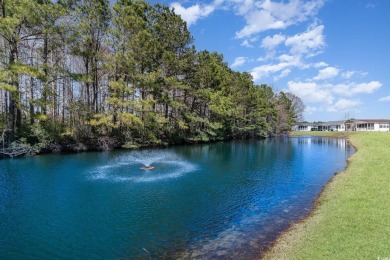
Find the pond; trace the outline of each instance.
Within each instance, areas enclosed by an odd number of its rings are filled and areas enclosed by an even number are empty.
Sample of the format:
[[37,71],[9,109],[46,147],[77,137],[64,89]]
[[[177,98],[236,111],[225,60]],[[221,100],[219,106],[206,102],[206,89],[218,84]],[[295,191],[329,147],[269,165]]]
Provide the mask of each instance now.
[[[343,139],[316,137],[297,137],[225,142],[133,151],[96,152],[75,154],[45,155],[26,158],[6,159],[0,160],[0,259],[51,259],[55,258],[72,259],[156,258],[243,259],[258,258],[261,252],[282,232],[293,222],[305,217],[313,207],[313,203],[323,187],[335,173],[344,169],[348,158],[355,150]],[[149,165],[155,169],[144,170],[140,168]]]

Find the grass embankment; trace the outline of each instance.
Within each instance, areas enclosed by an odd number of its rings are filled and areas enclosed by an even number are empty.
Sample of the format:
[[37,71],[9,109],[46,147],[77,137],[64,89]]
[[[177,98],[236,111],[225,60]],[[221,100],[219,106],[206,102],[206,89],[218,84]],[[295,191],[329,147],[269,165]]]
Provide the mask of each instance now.
[[[316,207],[310,216],[302,222],[295,225],[281,237],[265,256],[266,259],[390,259],[390,133],[369,132],[356,132],[347,134],[350,141],[357,148],[357,152],[349,159],[349,163],[344,173],[335,176],[325,189],[316,203]],[[322,132],[324,136],[339,136],[339,132]],[[318,132],[308,134],[318,136]],[[300,134],[292,133],[296,136]]]
[[311,132],[303,131],[294,131],[296,132],[291,132],[290,136],[311,136],[330,137],[338,137],[347,138],[350,133],[351,132],[342,132],[334,131],[336,132],[328,131],[309,131]]

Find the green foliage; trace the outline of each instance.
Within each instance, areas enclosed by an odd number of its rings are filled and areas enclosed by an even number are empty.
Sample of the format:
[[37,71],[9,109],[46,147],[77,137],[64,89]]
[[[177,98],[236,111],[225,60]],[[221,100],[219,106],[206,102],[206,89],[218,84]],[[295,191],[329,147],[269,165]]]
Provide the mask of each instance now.
[[216,52],[196,51],[192,37],[185,22],[168,7],[160,4],[153,5],[141,0],[118,0],[111,8],[108,0],[3,0],[0,7],[4,12],[0,24],[0,37],[5,47],[0,50],[0,88],[3,126],[11,126],[10,137],[25,138],[28,143],[41,149],[65,139],[75,141],[84,150],[85,144],[94,140],[114,140],[124,147],[132,148],[144,145],[163,145],[170,143],[192,142],[254,137],[264,137],[289,131],[303,105],[290,93],[275,94],[270,86],[264,85],[255,85],[250,74],[233,71],[223,59],[222,55]]
[[19,129],[18,136],[17,140],[11,143],[8,148],[10,152],[11,156],[20,155],[24,154],[29,155],[32,153],[38,153],[45,149],[56,139],[53,137],[57,135],[55,131],[52,136],[44,127],[44,126],[39,123],[35,123],[29,126],[25,125]]
[[11,157],[22,155],[27,155],[27,156],[34,152],[38,152],[41,150],[37,147],[34,147],[29,144],[26,139],[27,138],[21,138],[15,141],[14,141],[9,145],[8,150]]
[[53,141],[52,137],[48,131],[39,123],[35,123],[30,127],[31,129],[31,138],[36,139],[36,141],[34,144],[34,150],[38,152],[47,147]]

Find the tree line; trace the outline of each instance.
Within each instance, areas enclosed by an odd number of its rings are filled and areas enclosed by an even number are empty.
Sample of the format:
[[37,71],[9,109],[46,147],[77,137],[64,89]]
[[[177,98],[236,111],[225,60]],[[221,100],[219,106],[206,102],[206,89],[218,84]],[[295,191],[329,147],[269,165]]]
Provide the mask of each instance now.
[[35,146],[37,150],[46,149],[63,149],[67,145],[73,149],[86,149],[90,146],[106,149],[119,146],[130,148],[142,145],[150,145],[270,136],[289,131],[293,123],[302,113],[303,105],[299,98],[290,93],[275,93],[268,85],[255,85],[250,74],[234,71],[229,68],[222,55],[215,52],[197,51],[193,44],[193,38],[183,20],[168,7],[160,4],[152,5],[140,0],[119,0],[110,8],[109,0],[0,0],[0,128],[3,146],[9,146],[16,142]]

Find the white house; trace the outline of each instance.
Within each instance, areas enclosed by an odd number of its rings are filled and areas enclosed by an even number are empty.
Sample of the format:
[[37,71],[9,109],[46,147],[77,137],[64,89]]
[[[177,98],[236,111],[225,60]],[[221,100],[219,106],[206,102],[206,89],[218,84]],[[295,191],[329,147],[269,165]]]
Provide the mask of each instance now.
[[328,121],[330,122],[326,122],[306,123],[298,123],[294,126],[293,127],[293,131],[345,131],[345,121]]
[[353,131],[390,131],[390,120],[384,119],[359,119],[354,121],[354,126]]
[[313,123],[298,123],[297,125],[293,126],[293,131],[314,131],[316,130],[312,128],[314,128]]
[[345,131],[346,127],[345,126],[345,122],[347,121],[330,121],[328,122],[318,123],[318,131]]
[[353,120],[341,121],[330,121],[326,122],[306,123],[308,122],[302,123],[298,123],[291,129],[294,131],[390,131],[390,120],[386,119],[351,119]]

